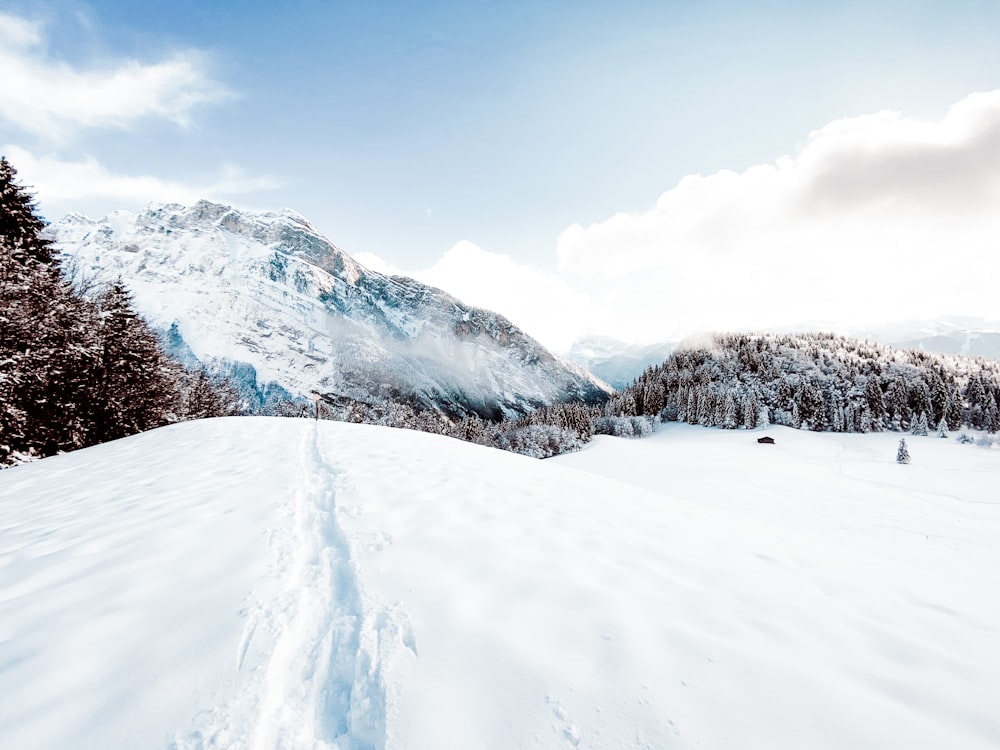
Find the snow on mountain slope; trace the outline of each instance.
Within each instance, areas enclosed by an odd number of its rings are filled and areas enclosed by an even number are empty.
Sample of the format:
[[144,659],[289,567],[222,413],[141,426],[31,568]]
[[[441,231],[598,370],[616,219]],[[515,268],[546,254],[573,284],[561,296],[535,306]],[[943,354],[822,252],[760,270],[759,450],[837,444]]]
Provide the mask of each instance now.
[[576,340],[566,354],[567,359],[579,365],[603,380],[616,389],[623,389],[637,379],[648,367],[661,364],[667,359],[677,346],[677,342],[663,342],[652,344],[631,344],[606,336],[587,336]]
[[97,221],[74,213],[51,227],[56,243],[81,278],[104,283],[120,276],[134,293],[136,307],[156,327],[173,330],[199,360],[247,363],[255,369],[259,388],[273,382],[294,395],[306,395],[312,390],[364,401],[387,397],[451,413],[516,414],[565,398],[602,399],[606,387],[579,367],[558,359],[500,315],[465,305],[443,292],[405,277],[390,277],[367,270],[317,232],[295,212],[253,213],[203,201],[191,207],[167,204],[137,215],[119,211]]
[[858,338],[867,338],[898,348],[923,350],[945,354],[959,354],[967,356],[1000,359],[1000,322],[974,317],[948,316],[937,319],[927,320],[899,321],[878,326],[857,329],[851,334]]
[[600,438],[580,453],[542,462],[432,435],[341,423],[253,418],[191,422],[0,472],[0,747],[351,748],[696,748],[995,748],[1000,742],[1000,603],[993,594],[1000,555],[1000,452],[933,438],[910,439],[911,466],[894,463],[897,435],[831,435],[770,428],[778,444],[760,447],[752,433],[672,425],[643,442]]

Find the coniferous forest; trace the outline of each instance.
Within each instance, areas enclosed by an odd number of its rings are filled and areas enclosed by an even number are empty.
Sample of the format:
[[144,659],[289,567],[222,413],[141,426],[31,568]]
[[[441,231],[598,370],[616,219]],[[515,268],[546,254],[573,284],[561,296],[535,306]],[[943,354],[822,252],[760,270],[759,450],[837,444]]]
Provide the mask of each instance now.
[[18,182],[16,171],[6,158],[0,156],[0,405],[0,465],[24,458],[41,457],[100,443],[185,419],[234,413],[240,408],[232,390],[203,371],[189,371],[165,355],[158,338],[133,309],[130,293],[120,281],[98,290],[77,290],[65,277],[30,193]]
[[731,429],[776,424],[807,430],[840,432],[909,431],[926,434],[929,429],[957,430],[963,426],[995,433],[1000,427],[1000,361],[941,355],[918,351],[905,351],[828,334],[771,335],[761,334],[727,334],[715,336],[708,347],[677,350],[664,364],[650,368],[631,385],[612,399],[615,409],[624,414],[660,415],[663,419]]

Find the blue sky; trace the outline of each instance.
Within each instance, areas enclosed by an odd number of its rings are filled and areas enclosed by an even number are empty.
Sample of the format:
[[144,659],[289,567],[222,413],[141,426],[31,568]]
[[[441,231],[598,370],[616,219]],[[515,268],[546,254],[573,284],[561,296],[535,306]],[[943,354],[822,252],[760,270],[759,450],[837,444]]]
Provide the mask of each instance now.
[[[55,88],[34,119],[22,115],[26,106],[0,82],[0,145],[34,186],[48,219],[77,208],[97,216],[115,208],[139,209],[148,200],[187,200],[198,194],[251,208],[293,207],[342,247],[377,266],[419,273],[477,303],[496,302],[474,284],[477,266],[514,277],[528,267],[541,287],[560,286],[567,305],[593,306],[594,290],[573,276],[591,251],[568,251],[567,228],[600,228],[621,212],[641,218],[689,175],[737,174],[799,154],[816,131],[844,119],[893,110],[909,121],[943,122],[954,105],[972,94],[1000,88],[1000,4],[993,2],[759,2],[458,2],[454,3],[292,2],[0,2],[0,13],[29,25],[2,64],[30,61],[33,81],[80,75],[97,88],[87,101],[59,111],[63,98]],[[114,83],[116,72],[165,66],[143,95]],[[530,331],[533,314],[497,297],[501,308]],[[72,190],[60,165],[84,163]],[[85,175],[100,174],[112,185],[87,191]],[[609,305],[629,295],[625,287],[602,291]],[[966,310],[956,298],[944,312],[991,312],[981,307]],[[726,324],[706,318],[678,328]],[[803,308],[801,320],[826,313]],[[613,257],[619,244],[603,245]]]

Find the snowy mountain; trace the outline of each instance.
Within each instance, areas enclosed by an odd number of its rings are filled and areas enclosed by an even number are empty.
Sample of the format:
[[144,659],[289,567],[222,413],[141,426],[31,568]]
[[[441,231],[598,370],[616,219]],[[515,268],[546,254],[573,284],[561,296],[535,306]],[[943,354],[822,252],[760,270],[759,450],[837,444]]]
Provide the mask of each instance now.
[[575,341],[566,355],[567,359],[581,366],[616,389],[620,389],[630,384],[650,366],[662,364],[677,346],[676,342],[664,342],[644,345],[627,343],[608,336],[586,336]]
[[1000,560],[999,452],[930,437],[908,439],[912,464],[895,464],[898,434],[846,435],[767,427],[776,444],[758,446],[759,432],[727,431],[672,424],[639,442],[600,437],[581,452],[543,462],[409,430],[297,419],[226,418],[182,423],[0,472],[0,747],[33,750],[72,748],[285,748],[411,750],[614,748],[879,748],[993,750],[999,746],[1000,598],[994,595]]
[[855,329],[850,334],[857,338],[865,338],[898,348],[919,350],[944,354],[958,354],[973,357],[981,357],[1000,360],[1000,322],[974,317],[951,316],[930,320],[899,321],[881,325]]
[[52,234],[78,280],[102,283],[120,276],[135,295],[135,307],[155,326],[166,332],[174,351],[205,363],[221,364],[250,382],[259,394],[302,396],[316,389],[332,400],[349,399],[369,402],[391,400],[456,416],[474,412],[484,416],[520,414],[564,398],[600,401],[608,388],[578,367],[557,358],[500,315],[466,305],[442,291],[403,277],[382,275],[364,268],[293,212],[253,213],[203,201],[193,206],[165,205],[137,215],[119,211],[97,221],[74,213],[51,227]]

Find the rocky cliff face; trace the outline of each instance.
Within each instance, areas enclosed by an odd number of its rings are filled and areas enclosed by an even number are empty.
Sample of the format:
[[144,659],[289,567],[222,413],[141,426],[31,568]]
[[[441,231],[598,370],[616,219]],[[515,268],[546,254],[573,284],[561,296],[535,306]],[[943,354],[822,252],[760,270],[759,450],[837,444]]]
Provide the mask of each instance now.
[[193,206],[165,205],[136,215],[119,211],[97,221],[74,213],[50,228],[76,278],[101,284],[120,276],[134,293],[136,307],[155,326],[170,333],[171,342],[204,363],[250,374],[257,390],[304,395],[315,389],[332,399],[395,400],[456,416],[474,412],[484,416],[516,415],[565,398],[599,401],[607,388],[581,368],[561,360],[500,315],[466,305],[442,291],[404,277],[390,277],[366,269],[312,228],[306,219],[291,211],[256,213],[202,201]]

